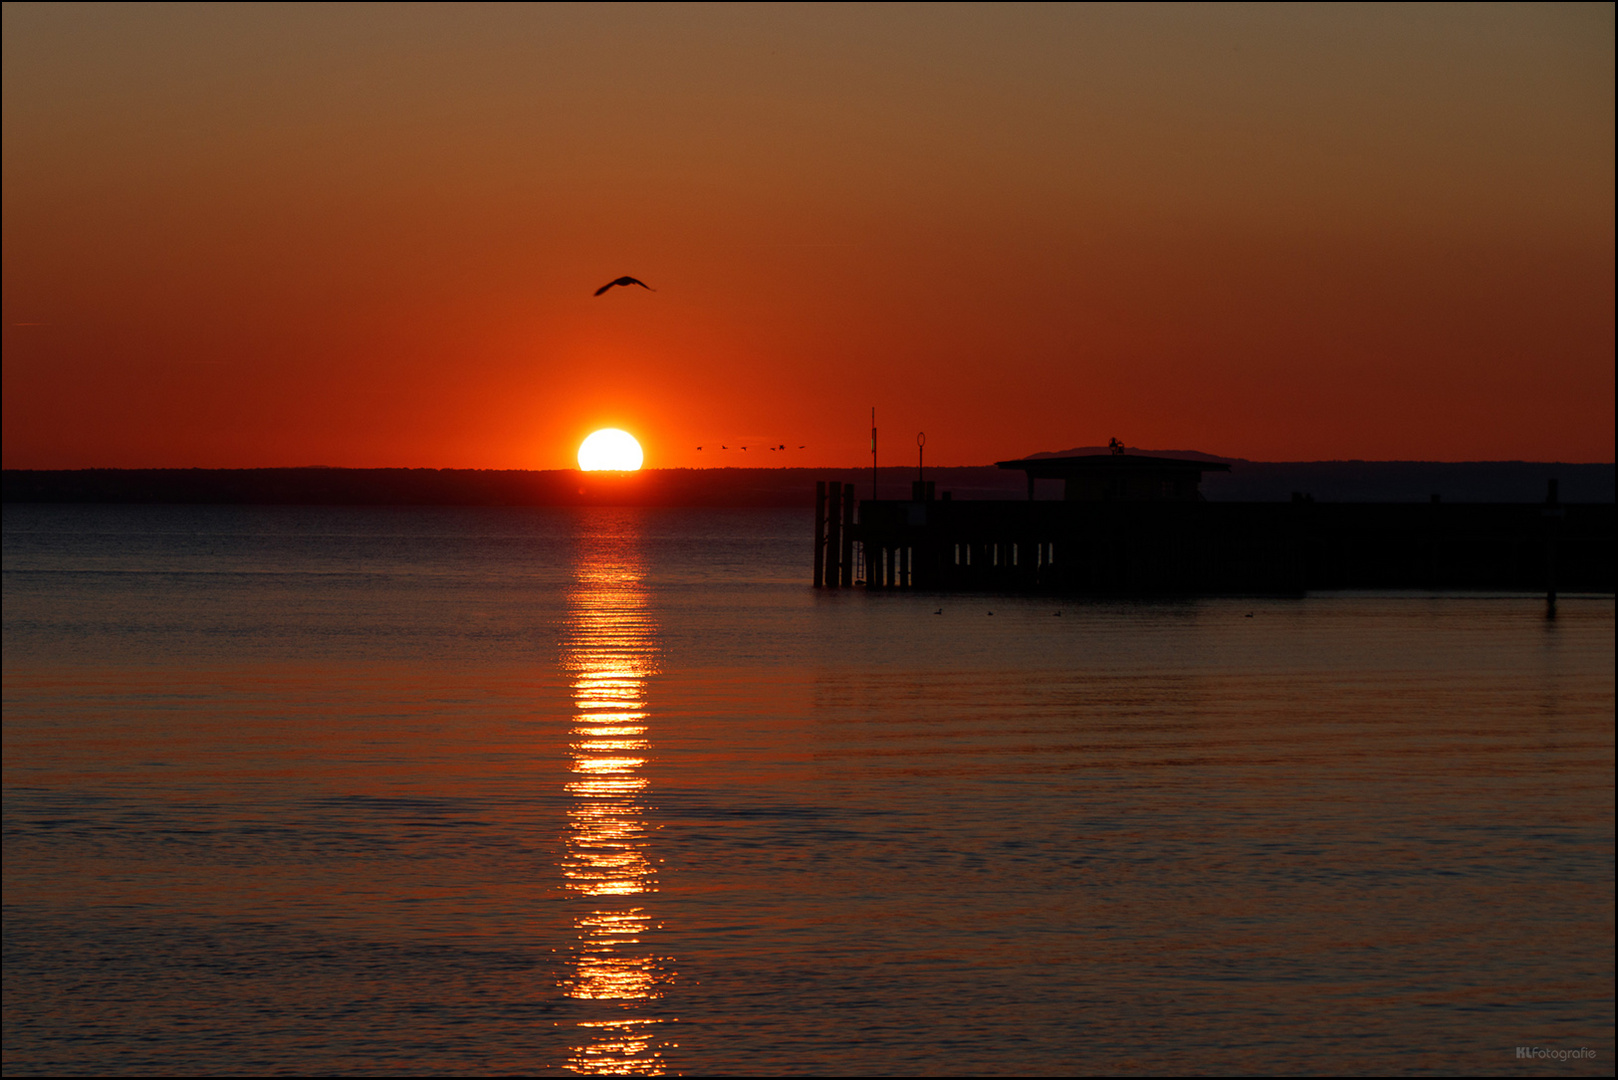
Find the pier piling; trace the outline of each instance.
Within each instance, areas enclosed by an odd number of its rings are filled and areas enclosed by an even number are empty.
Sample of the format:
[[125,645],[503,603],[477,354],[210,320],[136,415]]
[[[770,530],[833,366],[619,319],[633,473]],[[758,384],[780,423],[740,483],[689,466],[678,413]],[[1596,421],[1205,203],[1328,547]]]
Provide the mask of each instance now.
[[1546,507],[1543,513],[1545,520],[1546,604],[1547,618],[1555,618],[1557,599],[1557,551],[1560,520],[1565,513],[1559,502],[1559,486],[1557,478],[1550,478],[1547,485]]
[[842,513],[842,520],[839,555],[841,566],[840,579],[842,587],[853,587],[853,555],[854,511],[855,505],[854,484],[843,484]]
[[829,498],[827,512],[827,526],[825,532],[825,585],[829,588],[836,588],[842,583],[840,558],[841,546],[841,528],[843,497],[843,484],[833,481],[829,486]]
[[826,532],[827,486],[825,481],[817,481],[815,493],[815,536],[813,574],[813,584],[815,588],[822,588],[824,580]]

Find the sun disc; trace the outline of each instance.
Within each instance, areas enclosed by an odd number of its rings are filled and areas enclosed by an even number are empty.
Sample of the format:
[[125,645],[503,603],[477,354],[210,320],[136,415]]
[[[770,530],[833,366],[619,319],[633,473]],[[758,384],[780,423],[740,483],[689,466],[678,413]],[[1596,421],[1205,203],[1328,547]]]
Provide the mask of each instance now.
[[580,446],[577,454],[579,467],[583,471],[635,471],[641,468],[644,458],[643,451],[635,438],[627,432],[617,429],[601,429],[589,435]]

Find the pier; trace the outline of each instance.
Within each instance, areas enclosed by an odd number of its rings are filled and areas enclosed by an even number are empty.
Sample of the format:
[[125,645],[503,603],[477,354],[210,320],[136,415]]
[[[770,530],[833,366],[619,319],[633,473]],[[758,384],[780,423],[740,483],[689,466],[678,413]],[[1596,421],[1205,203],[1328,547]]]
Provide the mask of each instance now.
[[[1099,457],[1026,459],[998,465],[1027,472],[1029,499],[966,501],[937,496],[929,483],[913,482],[910,499],[856,499],[851,484],[817,483],[814,585],[825,588],[1115,594],[1286,593],[1342,589],[1486,589],[1544,591],[1552,602],[1558,590],[1610,592],[1614,590],[1615,511],[1614,504],[1562,504],[1555,479],[1548,479],[1544,503],[1448,503],[1435,494],[1428,503],[1318,503],[1302,492],[1288,502],[1206,502],[1198,490],[1201,473],[1229,467],[1209,462],[1105,454]],[[1035,480],[1063,480],[1063,499],[1034,500]]]

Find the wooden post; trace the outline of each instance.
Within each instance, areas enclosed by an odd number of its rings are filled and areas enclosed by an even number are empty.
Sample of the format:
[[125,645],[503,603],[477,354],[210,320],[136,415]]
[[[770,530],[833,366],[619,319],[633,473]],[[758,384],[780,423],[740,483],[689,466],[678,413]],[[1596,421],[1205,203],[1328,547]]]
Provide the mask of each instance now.
[[1442,581],[1441,553],[1441,529],[1440,518],[1441,496],[1439,492],[1430,493],[1430,516],[1425,540],[1426,548],[1426,575],[1428,588],[1438,589]]
[[840,482],[832,481],[829,490],[828,513],[825,546],[825,586],[829,588],[837,588],[841,582],[841,574],[839,558],[841,550],[841,511],[843,486]]
[[815,540],[813,570],[813,588],[823,588],[824,577],[826,530],[826,514],[827,494],[825,481],[817,481],[815,496]]
[[1555,618],[1557,597],[1556,565],[1557,547],[1560,519],[1565,513],[1559,503],[1558,480],[1553,478],[1548,481],[1546,508],[1543,512],[1546,525],[1546,613],[1548,618]]
[[841,569],[840,579],[843,587],[853,587],[853,566],[852,549],[855,499],[854,494],[854,485],[850,483],[843,486],[841,545],[840,549]]

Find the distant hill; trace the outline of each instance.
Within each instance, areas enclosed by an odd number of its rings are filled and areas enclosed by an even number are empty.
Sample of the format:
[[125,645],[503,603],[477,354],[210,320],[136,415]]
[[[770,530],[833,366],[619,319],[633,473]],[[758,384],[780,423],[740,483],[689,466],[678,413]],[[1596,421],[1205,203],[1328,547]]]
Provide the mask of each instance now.
[[[1220,463],[1230,463],[1246,460],[1242,459],[1223,457],[1194,450],[1159,450],[1128,447],[1125,452],[1135,455]],[[1059,451],[1044,451],[1025,455],[1030,458],[1064,457],[1073,456],[1102,455],[1111,453],[1108,446],[1094,446],[1092,447],[1080,447]]]

